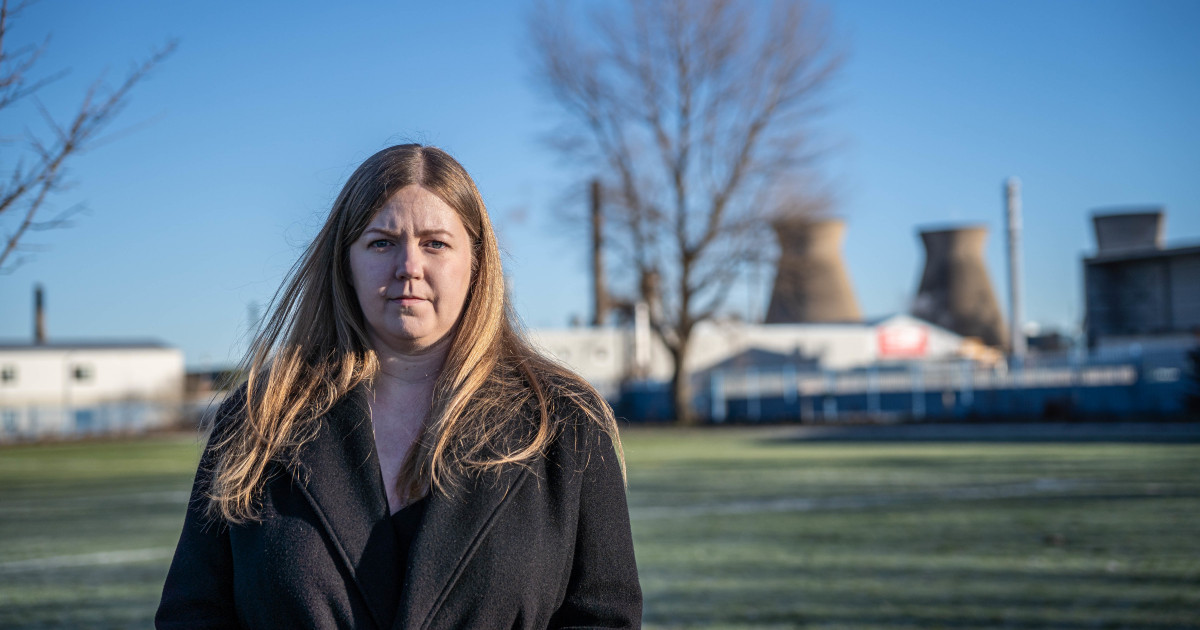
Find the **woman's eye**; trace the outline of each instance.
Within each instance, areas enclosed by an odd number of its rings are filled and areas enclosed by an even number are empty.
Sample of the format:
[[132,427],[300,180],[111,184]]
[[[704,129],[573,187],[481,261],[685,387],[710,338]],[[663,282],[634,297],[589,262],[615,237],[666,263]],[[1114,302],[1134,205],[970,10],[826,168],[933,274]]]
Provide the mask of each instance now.
[[447,247],[447,244],[441,241],[435,241],[437,240],[428,242],[428,246],[434,249],[443,249]]
[[368,244],[368,248],[381,249],[390,245],[390,241],[382,239],[372,241]]

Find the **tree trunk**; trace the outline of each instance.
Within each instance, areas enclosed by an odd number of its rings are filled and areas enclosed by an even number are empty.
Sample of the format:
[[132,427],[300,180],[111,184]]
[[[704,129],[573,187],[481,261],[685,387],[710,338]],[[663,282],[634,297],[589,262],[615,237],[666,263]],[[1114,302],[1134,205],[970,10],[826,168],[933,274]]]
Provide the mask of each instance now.
[[694,425],[699,423],[699,419],[692,408],[690,376],[686,367],[686,362],[689,338],[684,336],[677,348],[672,348],[671,352],[674,360],[673,374],[671,384],[671,391],[676,423],[682,425]]

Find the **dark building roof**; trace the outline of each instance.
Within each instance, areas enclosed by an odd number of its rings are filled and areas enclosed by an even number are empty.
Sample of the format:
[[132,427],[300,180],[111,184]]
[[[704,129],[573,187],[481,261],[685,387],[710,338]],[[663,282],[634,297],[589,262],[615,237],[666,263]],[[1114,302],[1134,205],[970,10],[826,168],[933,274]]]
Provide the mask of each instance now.
[[798,350],[791,353],[782,353],[755,347],[750,347],[712,366],[704,371],[711,371],[728,369],[753,367],[762,368],[776,368],[785,365],[791,365],[803,371],[819,370],[819,359],[816,357],[801,355]]

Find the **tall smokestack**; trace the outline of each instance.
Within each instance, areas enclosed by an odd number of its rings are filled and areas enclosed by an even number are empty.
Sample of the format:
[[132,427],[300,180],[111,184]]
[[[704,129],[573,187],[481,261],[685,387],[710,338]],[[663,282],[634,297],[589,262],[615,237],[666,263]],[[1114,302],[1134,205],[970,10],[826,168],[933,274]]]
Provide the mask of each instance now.
[[981,225],[949,229],[921,231],[920,235],[926,250],[925,266],[912,311],[913,315],[967,337],[975,337],[992,347],[1004,347],[1006,342],[1005,325],[984,263],[983,252],[987,229]]
[[1022,272],[1020,243],[1022,224],[1021,211],[1020,180],[1015,177],[1009,177],[1005,186],[1007,230],[1007,244],[1010,316],[1009,321],[1011,356],[1019,362],[1024,359],[1026,352],[1026,341],[1023,329],[1022,294]]
[[46,340],[44,292],[42,284],[36,284],[34,292],[34,341],[35,345],[44,345]]
[[592,244],[593,310],[592,326],[603,326],[606,322],[609,309],[609,302],[605,284],[602,252],[603,240],[602,227],[603,223],[601,186],[599,180],[592,179],[590,189],[590,211]]
[[766,317],[766,323],[819,323],[860,321],[861,315],[840,252],[845,226],[843,221],[836,219],[816,219],[801,216],[775,220],[772,225],[778,237],[781,252],[771,298]]

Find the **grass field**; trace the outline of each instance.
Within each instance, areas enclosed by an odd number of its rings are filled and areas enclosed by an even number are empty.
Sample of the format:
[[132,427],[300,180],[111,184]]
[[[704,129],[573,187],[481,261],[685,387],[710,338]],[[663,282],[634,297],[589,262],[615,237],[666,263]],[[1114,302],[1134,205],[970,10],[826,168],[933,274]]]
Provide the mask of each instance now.
[[[1200,444],[1036,444],[808,443],[780,439],[779,430],[630,430],[625,433],[634,534],[646,603],[645,626],[653,628],[1147,628],[1200,628]],[[199,447],[195,437],[0,448],[0,628],[148,628],[178,531]]]

